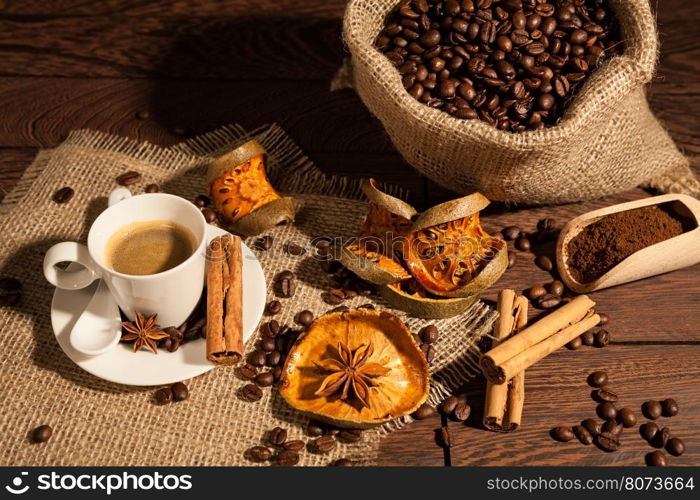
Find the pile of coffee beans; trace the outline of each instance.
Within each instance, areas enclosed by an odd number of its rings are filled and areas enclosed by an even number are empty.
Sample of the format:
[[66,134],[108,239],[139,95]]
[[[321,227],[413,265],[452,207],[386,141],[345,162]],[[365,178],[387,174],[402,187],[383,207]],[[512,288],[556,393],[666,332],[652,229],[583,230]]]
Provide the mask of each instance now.
[[154,396],[157,403],[163,405],[172,402],[180,402],[186,400],[189,396],[189,391],[186,385],[182,382],[178,382],[168,387],[161,388],[156,391]]
[[320,263],[321,267],[328,275],[328,290],[321,295],[323,299],[328,305],[338,306],[342,304],[347,300],[351,300],[359,296],[366,297],[373,295],[375,291],[375,287],[371,284],[360,278],[338,262],[330,258],[325,258],[331,250],[330,243],[321,240],[316,243],[317,254],[320,258]]
[[440,109],[458,118],[479,119],[506,131],[520,132],[556,124],[561,118],[569,101],[586,78],[604,60],[620,52],[618,27],[613,14],[604,0],[403,0],[388,18],[374,45],[399,69],[404,87],[412,97],[429,106]]
[[438,407],[439,412],[444,416],[456,422],[463,422],[467,420],[471,413],[471,408],[467,401],[460,399],[460,397],[453,395],[442,401]]

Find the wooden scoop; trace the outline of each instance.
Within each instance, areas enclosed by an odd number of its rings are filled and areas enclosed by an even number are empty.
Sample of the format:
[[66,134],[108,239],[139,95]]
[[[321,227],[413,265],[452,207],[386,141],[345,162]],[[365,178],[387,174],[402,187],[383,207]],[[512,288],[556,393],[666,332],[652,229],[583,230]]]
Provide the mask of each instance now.
[[[557,266],[562,280],[568,288],[578,293],[586,293],[664,273],[696,264],[700,261],[700,201],[688,195],[676,194],[668,194],[615,205],[584,214],[572,220],[562,229],[557,242]],[[632,254],[596,280],[588,283],[580,283],[573,278],[568,266],[568,244],[583,228],[610,214],[648,206],[660,205],[665,204],[664,208],[669,209],[684,221],[684,227],[690,226],[690,229],[677,236],[642,249]]]

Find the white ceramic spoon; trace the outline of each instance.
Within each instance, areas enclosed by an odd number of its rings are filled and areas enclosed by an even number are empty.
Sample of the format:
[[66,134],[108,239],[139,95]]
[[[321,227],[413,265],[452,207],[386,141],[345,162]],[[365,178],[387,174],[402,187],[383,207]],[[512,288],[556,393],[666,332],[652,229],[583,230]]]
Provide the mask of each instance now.
[[72,347],[77,351],[87,355],[94,356],[104,353],[118,344],[121,337],[121,319],[118,307],[104,281],[100,280],[96,290],[86,308],[76,322],[70,334],[69,340]]

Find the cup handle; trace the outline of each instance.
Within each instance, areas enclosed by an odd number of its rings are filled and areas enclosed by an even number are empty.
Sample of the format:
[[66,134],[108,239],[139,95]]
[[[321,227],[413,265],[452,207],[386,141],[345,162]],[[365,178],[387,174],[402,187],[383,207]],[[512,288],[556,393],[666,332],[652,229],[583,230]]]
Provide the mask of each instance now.
[[131,191],[125,187],[119,187],[112,190],[108,198],[108,207],[112,206],[123,200],[130,198],[132,195]]
[[[78,289],[86,287],[96,279],[100,277],[97,271],[97,267],[90,255],[86,246],[75,242],[62,242],[51,247],[47,252],[44,258],[43,267],[44,277],[53,285],[62,289]],[[55,265],[61,262],[75,262],[82,265],[83,269],[74,272],[58,269]]]

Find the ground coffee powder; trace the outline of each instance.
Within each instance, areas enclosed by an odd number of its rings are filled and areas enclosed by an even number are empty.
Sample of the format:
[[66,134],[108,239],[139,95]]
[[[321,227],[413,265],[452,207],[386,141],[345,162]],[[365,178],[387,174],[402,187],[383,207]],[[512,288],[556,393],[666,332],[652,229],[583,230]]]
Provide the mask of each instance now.
[[600,277],[630,255],[646,247],[676,236],[683,232],[683,223],[658,206],[651,206],[607,215],[586,227],[568,243],[569,267],[572,276],[580,283],[588,283]]

